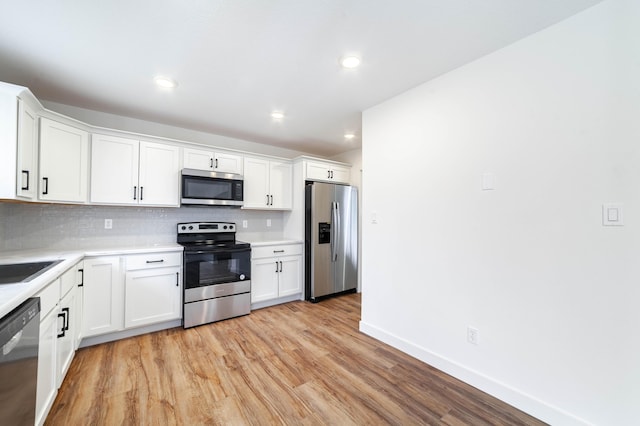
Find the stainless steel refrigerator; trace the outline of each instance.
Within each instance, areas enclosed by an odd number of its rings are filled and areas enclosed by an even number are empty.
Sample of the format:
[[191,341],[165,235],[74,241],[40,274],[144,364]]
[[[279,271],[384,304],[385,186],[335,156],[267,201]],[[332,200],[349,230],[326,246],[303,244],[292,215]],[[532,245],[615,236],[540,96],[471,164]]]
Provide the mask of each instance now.
[[358,276],[358,203],[357,188],[343,185],[315,182],[307,182],[305,188],[305,290],[306,300],[316,302],[325,297],[345,292],[356,291]]

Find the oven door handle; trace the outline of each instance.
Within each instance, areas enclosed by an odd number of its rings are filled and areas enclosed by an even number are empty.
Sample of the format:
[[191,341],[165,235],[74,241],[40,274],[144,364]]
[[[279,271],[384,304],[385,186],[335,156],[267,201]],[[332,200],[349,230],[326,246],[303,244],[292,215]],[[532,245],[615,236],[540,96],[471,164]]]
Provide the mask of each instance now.
[[251,248],[239,248],[235,249],[221,248],[213,248],[208,250],[188,251],[185,252],[185,255],[194,254],[198,254],[219,253],[231,253],[250,252]]

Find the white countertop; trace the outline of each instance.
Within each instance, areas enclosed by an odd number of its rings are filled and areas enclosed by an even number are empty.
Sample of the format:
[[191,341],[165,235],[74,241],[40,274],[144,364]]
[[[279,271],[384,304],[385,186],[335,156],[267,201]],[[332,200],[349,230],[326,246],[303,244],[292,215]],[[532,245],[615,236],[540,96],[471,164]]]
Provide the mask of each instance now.
[[21,282],[10,284],[0,284],[0,319],[9,313],[27,299],[33,296],[85,257],[160,252],[181,250],[184,248],[177,244],[168,244],[140,247],[114,247],[86,250],[29,250],[0,252],[0,264],[24,263],[63,260],[63,261],[28,282]]

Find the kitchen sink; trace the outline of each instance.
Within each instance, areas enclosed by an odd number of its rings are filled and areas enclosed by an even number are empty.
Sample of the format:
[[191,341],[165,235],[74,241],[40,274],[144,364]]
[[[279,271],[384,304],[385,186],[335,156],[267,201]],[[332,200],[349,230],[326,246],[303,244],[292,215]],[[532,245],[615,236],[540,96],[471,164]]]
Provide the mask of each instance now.
[[64,260],[61,260],[24,263],[8,264],[0,264],[0,284],[8,284],[22,282],[28,282]]

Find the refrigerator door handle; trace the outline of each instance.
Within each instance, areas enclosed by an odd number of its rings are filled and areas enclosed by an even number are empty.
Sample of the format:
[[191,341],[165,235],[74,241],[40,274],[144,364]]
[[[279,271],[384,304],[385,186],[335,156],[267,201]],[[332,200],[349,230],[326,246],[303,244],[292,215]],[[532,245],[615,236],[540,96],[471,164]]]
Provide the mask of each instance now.
[[332,222],[331,228],[332,227],[330,239],[331,257],[331,261],[334,262],[337,260],[337,249],[336,244],[338,240],[339,217],[338,214],[338,202],[332,202],[331,207],[332,212],[331,216]]
[[341,228],[340,206],[339,202],[335,202],[335,213],[336,221],[335,232],[336,242],[334,246],[335,248],[335,254],[334,261],[338,261],[338,250],[339,248],[338,243],[342,237],[340,232]]

